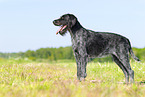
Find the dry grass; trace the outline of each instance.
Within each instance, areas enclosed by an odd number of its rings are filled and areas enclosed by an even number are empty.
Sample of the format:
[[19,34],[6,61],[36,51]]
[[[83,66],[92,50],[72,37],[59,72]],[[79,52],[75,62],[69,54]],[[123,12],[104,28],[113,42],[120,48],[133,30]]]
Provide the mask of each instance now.
[[135,72],[135,84],[128,84],[130,85],[123,84],[124,80],[124,76],[122,72],[115,64],[116,63],[89,63],[87,67],[87,71],[88,75],[85,82],[78,82],[76,79],[76,64],[73,62],[59,62],[47,63],[27,62],[12,60],[0,60],[0,97],[144,97],[145,93],[145,86],[144,82],[145,78],[145,64],[143,63],[138,63],[132,62],[132,67]]

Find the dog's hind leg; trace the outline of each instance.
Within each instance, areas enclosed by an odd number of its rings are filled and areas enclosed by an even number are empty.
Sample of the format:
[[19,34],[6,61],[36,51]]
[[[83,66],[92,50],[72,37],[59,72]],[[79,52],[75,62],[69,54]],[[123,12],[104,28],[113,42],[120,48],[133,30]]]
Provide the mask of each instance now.
[[128,83],[129,81],[129,73],[127,69],[122,63],[119,59],[119,58],[116,57],[116,55],[112,55],[114,62],[120,67],[123,72],[125,76],[125,83]]
[[[122,63],[126,68],[129,74],[130,78],[130,83],[134,83],[134,72],[131,68],[131,66],[129,60],[129,56],[126,52],[126,54],[122,56],[121,54],[122,58],[120,58],[120,59]],[[124,57],[123,58],[123,56],[124,56]]]
[[[116,56],[122,65],[124,69],[127,73],[127,78],[126,76],[127,80],[128,82],[128,79],[130,76],[130,82],[133,83],[134,81],[134,72],[131,68],[129,60],[129,52],[127,48],[126,46],[125,48],[125,44],[124,46],[120,47],[120,50],[119,47],[117,53],[116,51]],[[128,73],[129,75],[129,76],[128,78]]]

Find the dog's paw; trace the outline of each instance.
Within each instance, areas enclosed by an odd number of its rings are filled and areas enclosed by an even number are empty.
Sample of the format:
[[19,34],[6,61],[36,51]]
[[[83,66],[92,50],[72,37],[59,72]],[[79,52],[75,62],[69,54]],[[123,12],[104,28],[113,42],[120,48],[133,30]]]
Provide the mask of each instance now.
[[77,81],[83,82],[81,81],[85,81],[85,78],[81,77],[77,79],[79,80]]
[[85,81],[85,78],[81,77],[80,80],[81,81]]

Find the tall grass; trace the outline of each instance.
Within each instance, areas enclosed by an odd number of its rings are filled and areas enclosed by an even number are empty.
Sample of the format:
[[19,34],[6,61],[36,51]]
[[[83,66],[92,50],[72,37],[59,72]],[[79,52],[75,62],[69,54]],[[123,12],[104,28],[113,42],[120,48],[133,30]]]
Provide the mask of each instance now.
[[44,62],[46,63],[41,62],[41,63],[29,61],[19,60],[6,60],[2,59],[4,60],[0,60],[0,97],[144,97],[145,93],[145,63],[141,63],[131,62],[132,69],[135,71],[135,82],[136,83],[127,85],[123,83],[124,81],[124,77],[123,73],[119,67],[114,63],[105,62],[103,63],[94,63],[92,62],[87,65],[87,71],[88,77],[87,75],[86,81],[80,82],[75,79],[77,79],[76,74],[76,66],[75,62],[67,61],[64,62],[62,61],[48,63]]

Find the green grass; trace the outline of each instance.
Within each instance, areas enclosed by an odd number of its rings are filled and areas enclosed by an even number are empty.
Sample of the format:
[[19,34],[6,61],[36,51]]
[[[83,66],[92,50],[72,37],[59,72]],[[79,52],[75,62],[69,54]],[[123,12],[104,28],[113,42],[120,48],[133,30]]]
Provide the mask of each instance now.
[[77,81],[76,70],[76,66],[75,62],[71,61],[61,61],[44,63],[34,62],[27,60],[19,60],[9,59],[11,60],[0,59],[0,97],[144,97],[145,93],[145,63],[143,63],[131,62],[132,69],[135,71],[135,82],[136,83],[127,85],[123,83],[124,81],[124,76],[122,72],[118,66],[114,63],[108,63],[110,62],[102,63],[94,63],[92,62],[87,65],[87,76],[86,81],[80,82]]

